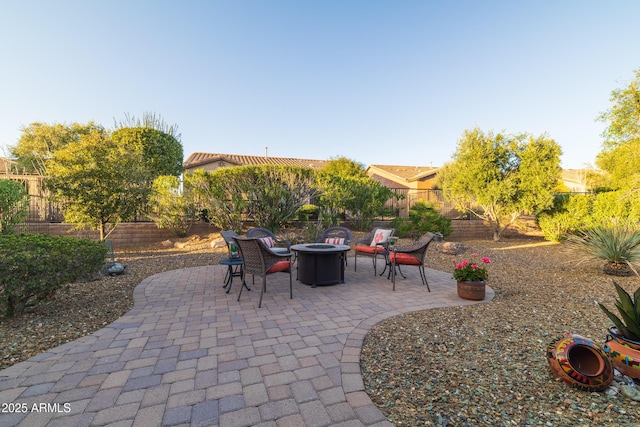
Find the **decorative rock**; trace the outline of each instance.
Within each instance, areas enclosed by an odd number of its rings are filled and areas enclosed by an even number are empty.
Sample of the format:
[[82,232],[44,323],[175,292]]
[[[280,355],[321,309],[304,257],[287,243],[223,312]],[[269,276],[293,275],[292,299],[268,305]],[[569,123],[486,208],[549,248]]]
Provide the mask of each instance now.
[[226,242],[223,240],[225,239],[219,238],[221,239],[217,239],[210,242],[212,243],[210,244],[212,248],[222,248],[226,247]]
[[115,262],[113,263],[109,263],[109,264],[106,268],[106,274],[111,275],[109,276],[114,276],[123,274],[125,272],[126,266],[120,263]]
[[467,250],[466,246],[460,243],[454,242],[445,242],[440,245],[439,246],[440,252],[447,254],[456,255],[462,254],[463,253]]
[[174,243],[170,240],[165,240],[160,243],[161,246],[167,248],[172,246],[173,244]]

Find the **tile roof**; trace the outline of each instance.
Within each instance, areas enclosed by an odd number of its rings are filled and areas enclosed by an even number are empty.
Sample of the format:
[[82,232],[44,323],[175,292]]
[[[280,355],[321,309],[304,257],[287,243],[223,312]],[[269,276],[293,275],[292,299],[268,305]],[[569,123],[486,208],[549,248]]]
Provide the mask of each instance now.
[[329,162],[326,160],[320,160],[263,156],[257,156],[234,154],[208,153],[199,152],[195,152],[184,161],[184,169],[190,169],[210,163],[222,160],[228,163],[235,164],[239,166],[246,165],[255,165],[272,164],[290,166],[299,166],[310,167],[315,169],[319,169],[325,166]]
[[436,173],[439,168],[430,166],[410,166],[388,165],[370,165],[369,168],[373,167],[407,181],[414,181]]

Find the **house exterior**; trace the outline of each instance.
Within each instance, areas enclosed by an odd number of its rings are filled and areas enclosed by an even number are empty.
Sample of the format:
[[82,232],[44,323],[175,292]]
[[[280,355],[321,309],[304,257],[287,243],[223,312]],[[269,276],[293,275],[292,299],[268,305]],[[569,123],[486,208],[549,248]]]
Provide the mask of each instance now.
[[380,182],[389,188],[398,188],[410,190],[422,190],[433,189],[436,181],[436,175],[439,168],[430,166],[405,166],[383,165],[369,165],[366,170],[367,175],[373,179]]
[[436,182],[439,168],[431,166],[418,166],[384,165],[377,164],[368,166],[365,173],[374,180],[395,191],[399,197],[387,203],[400,217],[406,217],[409,209],[417,201],[422,200],[431,202],[442,210],[451,211],[454,216],[453,208],[447,205],[442,198],[442,193],[434,189]]
[[319,160],[292,158],[265,156],[257,156],[234,154],[208,153],[199,152],[195,152],[188,157],[183,164],[185,173],[193,172],[194,170],[201,169],[208,171],[213,171],[222,167],[228,167],[252,165],[263,165],[267,164],[274,165],[308,167],[315,169],[321,169],[329,162],[325,160]]
[[563,169],[561,172],[561,179],[563,183],[567,190],[571,192],[575,192],[584,193],[588,191],[587,179],[589,170],[583,169]]

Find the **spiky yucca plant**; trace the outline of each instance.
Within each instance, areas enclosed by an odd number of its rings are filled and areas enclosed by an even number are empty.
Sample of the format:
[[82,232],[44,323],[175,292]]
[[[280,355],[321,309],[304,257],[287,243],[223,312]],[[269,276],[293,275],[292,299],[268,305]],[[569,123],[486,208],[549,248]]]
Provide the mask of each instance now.
[[598,259],[604,261],[612,267],[621,266],[628,266],[635,274],[639,274],[634,267],[640,262],[640,230],[635,229],[630,227],[620,226],[607,227],[603,226],[596,226],[596,227],[586,230],[578,234],[572,234],[567,237],[567,243],[571,249],[587,254],[579,263],[592,259]]
[[621,318],[609,310],[602,304],[598,302],[598,305],[615,325],[618,329],[619,334],[633,341],[640,341],[640,287],[635,291],[632,299],[630,295],[617,283],[613,281],[615,287],[619,298],[615,304],[617,309],[621,316]]

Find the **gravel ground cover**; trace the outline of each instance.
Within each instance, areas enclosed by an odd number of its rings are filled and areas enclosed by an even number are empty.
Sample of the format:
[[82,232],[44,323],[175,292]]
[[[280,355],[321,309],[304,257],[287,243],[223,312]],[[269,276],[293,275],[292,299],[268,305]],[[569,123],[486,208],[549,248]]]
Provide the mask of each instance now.
[[[577,257],[559,244],[550,244],[539,239],[506,239],[502,242],[484,241],[462,241],[469,249],[457,257],[430,250],[428,266],[445,271],[453,271],[453,259],[464,260],[474,253],[491,258],[488,283],[496,292],[495,299],[489,303],[465,307],[430,310],[391,318],[375,326],[365,339],[362,355],[362,372],[367,393],[392,423],[398,426],[436,425],[463,426],[537,426],[640,426],[640,403],[621,395],[609,396],[603,392],[586,392],[571,388],[550,372],[546,357],[546,346],[565,333],[580,334],[600,344],[604,344],[609,321],[593,301],[600,301],[614,310],[615,292],[611,276],[603,275],[601,262],[576,263]],[[638,276],[614,278],[628,290],[635,290],[640,284]]]
[[[365,339],[362,355],[362,372],[367,393],[393,424],[400,426],[438,425],[461,426],[489,425],[494,426],[530,425],[561,426],[640,426],[640,403],[624,397],[581,391],[571,388],[550,373],[546,359],[546,345],[566,332],[579,334],[603,344],[609,322],[593,301],[598,300],[613,308],[615,293],[611,277],[602,273],[601,262],[577,264],[576,256],[567,252],[562,245],[553,245],[536,238],[510,238],[503,241],[459,240],[469,249],[457,257],[441,253],[435,244],[429,249],[428,267],[453,272],[453,259],[463,260],[474,253],[491,258],[489,285],[497,292],[493,302],[467,307],[441,309],[413,313],[388,319],[375,326]],[[212,249],[209,243],[218,233],[201,239],[190,239],[183,248],[150,247],[116,251],[117,261],[127,265],[126,274],[85,283],[74,284],[34,310],[14,319],[0,319],[0,369],[102,328],[132,308],[132,291],[144,278],[163,271],[217,263],[226,254],[220,249]],[[638,276],[614,278],[629,291],[640,286]]]

